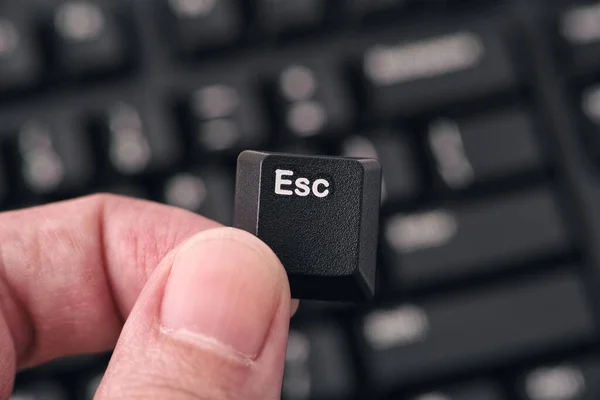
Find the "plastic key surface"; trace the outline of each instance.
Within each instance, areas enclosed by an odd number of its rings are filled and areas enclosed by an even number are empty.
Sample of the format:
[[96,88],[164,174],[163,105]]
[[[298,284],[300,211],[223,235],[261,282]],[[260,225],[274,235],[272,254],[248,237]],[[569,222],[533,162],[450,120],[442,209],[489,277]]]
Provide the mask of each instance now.
[[248,231],[256,235],[273,249],[286,268],[290,281],[291,290],[293,298],[362,302],[372,298],[375,290],[375,273],[381,181],[381,168],[375,159],[367,159],[300,155],[246,151],[238,157],[234,226]]

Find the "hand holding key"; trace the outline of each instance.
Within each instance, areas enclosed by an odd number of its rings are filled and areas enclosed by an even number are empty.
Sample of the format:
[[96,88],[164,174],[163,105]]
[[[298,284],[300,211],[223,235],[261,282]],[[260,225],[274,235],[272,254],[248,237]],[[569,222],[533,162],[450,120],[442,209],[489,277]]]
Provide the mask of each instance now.
[[247,151],[239,155],[238,164],[235,215],[235,226],[255,234],[273,249],[287,270],[293,298],[298,298],[360,302],[372,298],[375,290],[375,269],[378,233],[378,221],[381,185],[381,171],[378,162],[373,159],[307,156],[278,153]]
[[[96,400],[129,399],[203,399],[272,400],[279,399],[290,317],[297,304],[292,302],[285,272],[277,258],[265,244],[247,232],[224,227],[199,215],[171,207],[123,197],[101,195],[0,214],[0,293],[0,398],[8,399],[16,370],[68,355],[115,350],[95,397]],[[18,395],[30,399],[26,391]]]

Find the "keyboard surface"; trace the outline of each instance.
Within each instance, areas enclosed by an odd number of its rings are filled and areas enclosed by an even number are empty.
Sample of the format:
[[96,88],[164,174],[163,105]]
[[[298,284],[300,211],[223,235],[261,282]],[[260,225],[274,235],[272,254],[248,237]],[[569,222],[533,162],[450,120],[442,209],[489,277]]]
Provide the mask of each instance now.
[[[379,158],[383,171],[380,229],[378,295],[368,307],[305,300],[292,320],[282,393],[283,400],[583,400],[600,398],[600,346],[598,333],[600,273],[600,1],[567,0],[0,0],[0,210],[11,210],[103,191],[123,194],[183,207],[231,226],[233,220],[236,156],[245,149]],[[64,358],[18,374],[13,400],[90,400],[111,354]]]

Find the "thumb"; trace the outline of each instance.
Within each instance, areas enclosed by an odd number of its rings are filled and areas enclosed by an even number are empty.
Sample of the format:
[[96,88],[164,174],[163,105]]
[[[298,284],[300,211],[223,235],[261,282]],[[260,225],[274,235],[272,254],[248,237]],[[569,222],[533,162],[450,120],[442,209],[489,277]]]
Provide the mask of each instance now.
[[193,237],[165,257],[146,285],[126,322],[110,363],[96,394],[96,399],[186,399],[219,400],[230,399],[259,400],[279,399],[292,303],[286,274],[277,257],[263,242],[249,233],[231,228],[218,228],[203,232]]

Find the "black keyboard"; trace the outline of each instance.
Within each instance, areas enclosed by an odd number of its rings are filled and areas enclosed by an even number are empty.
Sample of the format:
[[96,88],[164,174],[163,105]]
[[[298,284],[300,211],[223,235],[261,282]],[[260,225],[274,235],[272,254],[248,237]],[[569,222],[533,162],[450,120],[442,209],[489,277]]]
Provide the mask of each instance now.
[[[367,306],[305,301],[292,321],[282,394],[284,400],[584,400],[600,398],[600,336],[597,328],[600,285],[600,1],[534,0],[0,0],[0,209],[15,209],[102,191],[129,195],[175,205],[232,224],[236,156],[245,149],[379,158],[383,171],[378,291],[374,304]],[[18,374],[14,399],[90,400],[111,354],[60,359]]]

